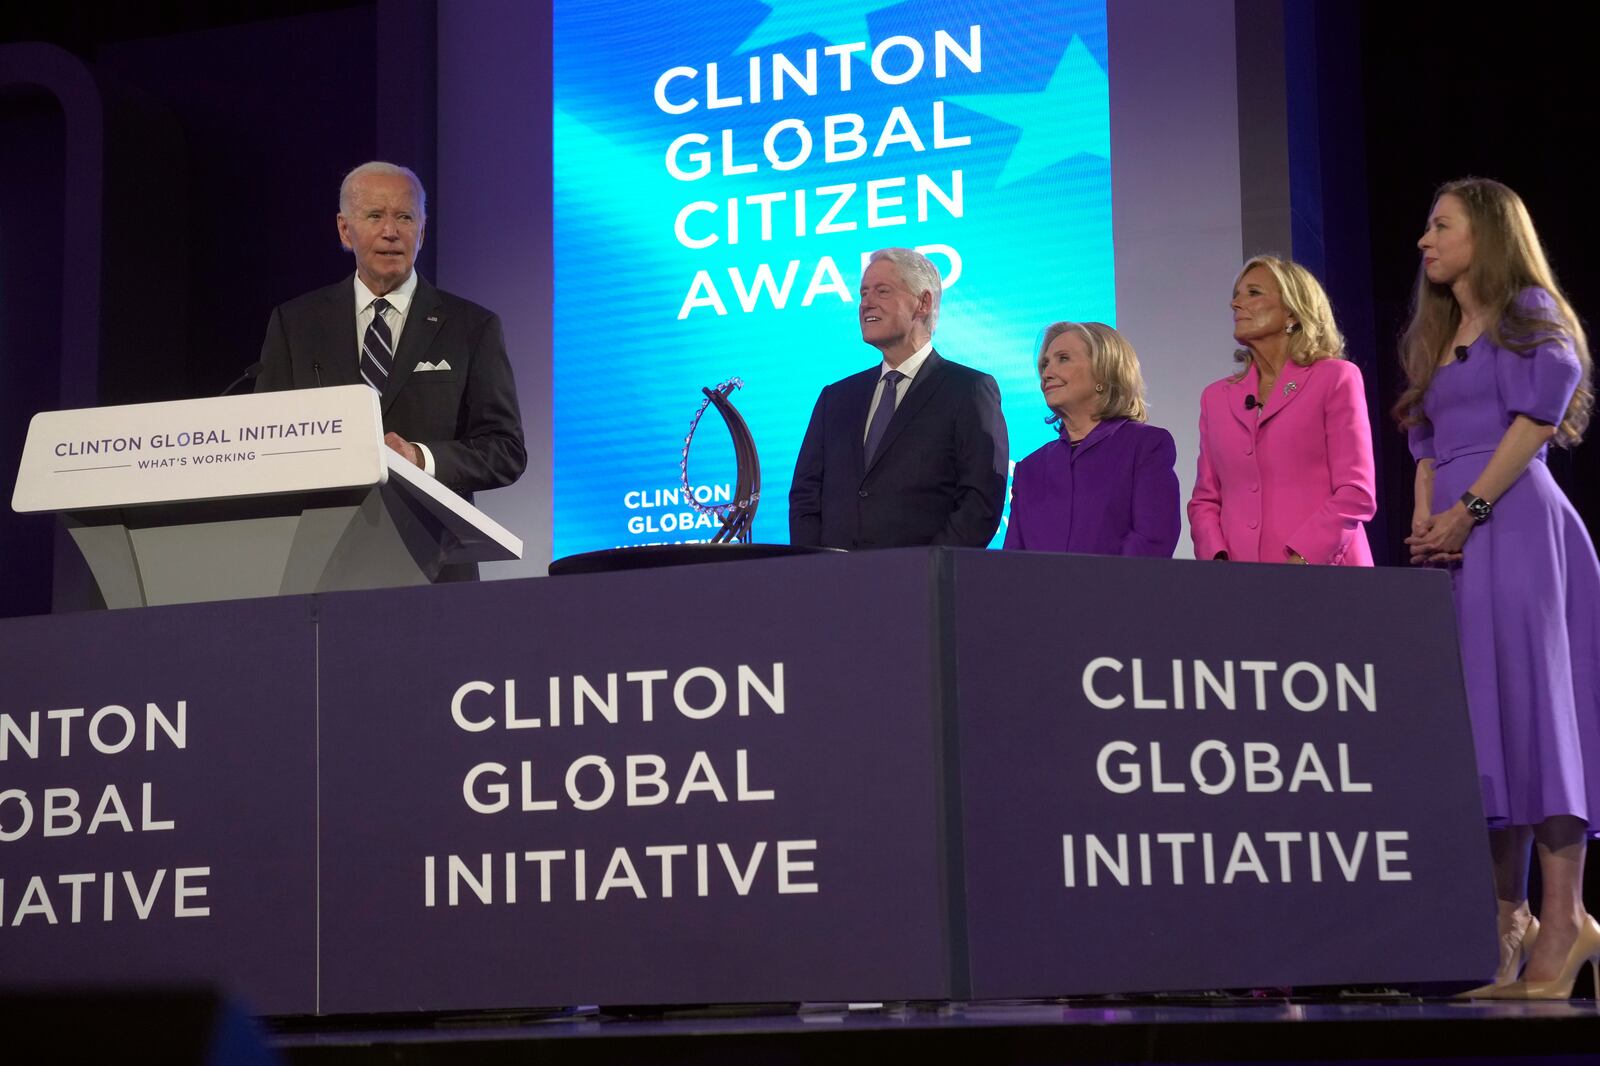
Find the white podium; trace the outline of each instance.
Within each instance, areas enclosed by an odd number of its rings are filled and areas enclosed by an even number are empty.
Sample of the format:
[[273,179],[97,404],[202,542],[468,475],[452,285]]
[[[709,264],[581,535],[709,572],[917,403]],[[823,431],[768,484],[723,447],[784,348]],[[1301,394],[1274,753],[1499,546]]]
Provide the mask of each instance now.
[[448,565],[521,558],[522,542],[485,514],[384,445],[377,394],[363,384],[298,391],[41,413],[31,421],[11,505],[19,513],[58,512],[91,569],[108,607],[127,607],[429,583]]

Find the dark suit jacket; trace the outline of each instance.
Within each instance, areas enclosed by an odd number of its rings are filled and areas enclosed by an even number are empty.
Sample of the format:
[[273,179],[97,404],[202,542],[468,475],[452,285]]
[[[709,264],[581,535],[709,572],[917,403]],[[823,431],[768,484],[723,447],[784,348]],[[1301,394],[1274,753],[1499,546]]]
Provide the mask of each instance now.
[[930,545],[985,547],[994,535],[1001,516],[1008,469],[1008,442],[996,381],[989,375],[943,359],[934,351],[927,357],[893,416],[870,468],[865,462],[863,436],[881,365],[825,387],[817,401],[800,450],[790,493],[790,535],[793,544],[854,549]]
[[[516,391],[498,316],[480,306],[441,291],[419,276],[381,405],[385,429],[430,449],[439,481],[464,495],[513,483],[525,469],[526,457]],[[352,278],[279,305],[271,314],[263,345],[256,392],[361,383]],[[451,369],[414,372],[418,362],[436,363],[447,360]]]

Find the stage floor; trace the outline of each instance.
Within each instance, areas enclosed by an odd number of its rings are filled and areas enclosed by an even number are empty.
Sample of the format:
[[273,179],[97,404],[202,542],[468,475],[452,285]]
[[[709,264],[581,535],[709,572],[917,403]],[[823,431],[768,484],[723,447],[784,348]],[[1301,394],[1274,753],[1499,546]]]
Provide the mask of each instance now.
[[488,1064],[519,1062],[600,1064],[652,1062],[728,1064],[954,1061],[978,1063],[1115,1063],[1334,1062],[1401,1063],[1600,1062],[1600,1006],[1593,1000],[1533,1003],[1470,1002],[1398,996],[1263,999],[1215,996],[888,1006],[881,1009],[849,1009],[843,1004],[650,1012],[502,1013],[326,1019],[279,1019],[269,1024],[272,1042],[289,1063]]

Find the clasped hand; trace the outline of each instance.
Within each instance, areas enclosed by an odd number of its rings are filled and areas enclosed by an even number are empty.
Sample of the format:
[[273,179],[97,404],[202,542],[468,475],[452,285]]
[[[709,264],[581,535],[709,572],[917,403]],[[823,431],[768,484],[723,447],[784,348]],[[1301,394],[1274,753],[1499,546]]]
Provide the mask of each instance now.
[[1463,545],[1475,524],[1471,516],[1462,504],[1458,503],[1445,511],[1412,521],[1412,534],[1405,539],[1410,551],[1412,565],[1447,565],[1461,562]]

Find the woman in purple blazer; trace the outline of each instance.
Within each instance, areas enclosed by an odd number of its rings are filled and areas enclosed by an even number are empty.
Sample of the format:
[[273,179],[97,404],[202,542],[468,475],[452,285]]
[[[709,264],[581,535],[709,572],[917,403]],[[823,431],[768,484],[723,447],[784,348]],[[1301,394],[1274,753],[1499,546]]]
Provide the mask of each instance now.
[[1135,351],[1116,329],[1100,323],[1058,322],[1047,328],[1038,355],[1040,387],[1061,436],[1017,463],[1004,548],[1093,554],[1171,557],[1180,535],[1180,492],[1174,469],[1176,456],[1173,438],[1167,431],[1147,424],[1142,376]]
[[1231,305],[1242,370],[1205,388],[1201,400],[1197,477],[1188,508],[1196,559],[1372,566],[1364,525],[1376,511],[1374,462],[1364,388],[1359,369],[1344,359],[1344,343],[1321,285],[1303,266],[1268,255],[1248,260],[1236,280]]

